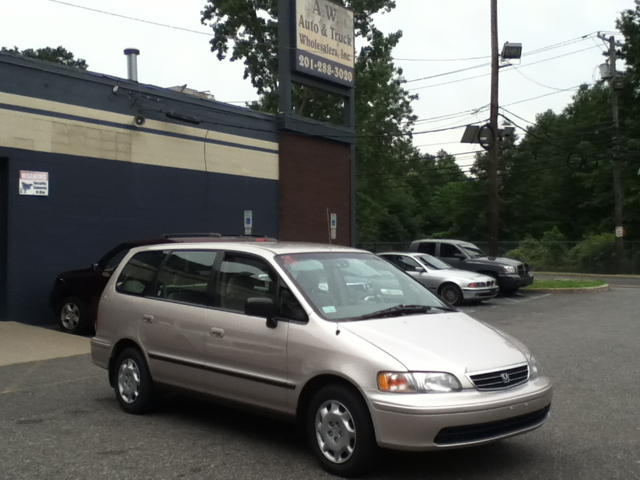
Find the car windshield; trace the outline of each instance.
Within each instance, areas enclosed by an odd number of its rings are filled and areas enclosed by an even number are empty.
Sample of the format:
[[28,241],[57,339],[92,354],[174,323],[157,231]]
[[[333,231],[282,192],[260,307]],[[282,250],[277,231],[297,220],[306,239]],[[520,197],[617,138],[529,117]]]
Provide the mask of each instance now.
[[379,312],[381,316],[390,316],[389,311],[402,315],[425,313],[441,313],[449,308],[419,283],[390,263],[372,254],[364,253],[350,253],[321,252],[313,253],[278,255],[276,260],[309,301],[320,316],[329,320],[364,320],[364,317],[375,318]]
[[453,268],[452,266],[430,255],[425,254],[418,256],[418,259],[429,268],[438,270],[449,269]]
[[458,246],[463,250],[471,257],[475,257],[486,256],[486,255],[480,248],[473,244],[469,243],[464,243],[466,244],[459,244]]

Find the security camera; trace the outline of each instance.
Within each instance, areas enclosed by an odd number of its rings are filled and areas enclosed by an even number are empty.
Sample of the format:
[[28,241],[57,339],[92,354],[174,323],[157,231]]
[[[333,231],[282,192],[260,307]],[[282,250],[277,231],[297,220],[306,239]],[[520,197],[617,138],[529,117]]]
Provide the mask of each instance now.
[[142,126],[145,124],[146,120],[146,118],[142,115],[138,114],[133,117],[133,124],[136,126]]

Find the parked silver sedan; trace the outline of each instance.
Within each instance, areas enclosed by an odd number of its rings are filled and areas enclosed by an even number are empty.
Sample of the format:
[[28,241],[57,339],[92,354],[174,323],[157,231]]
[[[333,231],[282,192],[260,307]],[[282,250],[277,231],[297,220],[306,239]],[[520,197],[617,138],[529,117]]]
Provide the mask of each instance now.
[[448,264],[428,254],[418,253],[389,252],[377,254],[382,258],[386,259],[412,276],[431,291],[435,293],[448,303],[452,305],[458,305],[464,301],[478,301],[487,300],[495,297],[499,289],[494,278],[478,273],[455,269]]

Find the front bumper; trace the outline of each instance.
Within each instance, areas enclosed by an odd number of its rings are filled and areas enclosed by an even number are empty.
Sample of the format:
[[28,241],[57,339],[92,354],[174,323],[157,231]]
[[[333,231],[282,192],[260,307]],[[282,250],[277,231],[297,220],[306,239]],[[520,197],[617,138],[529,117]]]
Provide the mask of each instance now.
[[474,389],[456,393],[426,394],[387,394],[377,391],[367,393],[378,444],[382,447],[404,450],[431,450],[481,444],[524,433],[539,427],[545,422],[552,399],[552,385],[548,378],[540,377],[520,386],[507,390],[495,392],[480,392]]
[[465,301],[476,300],[482,300],[494,298],[498,293],[499,287],[482,288],[462,288],[463,298]]
[[525,275],[521,276],[517,274],[504,274],[499,276],[498,281],[500,288],[511,290],[521,288],[530,285],[534,282],[534,275],[530,274]]

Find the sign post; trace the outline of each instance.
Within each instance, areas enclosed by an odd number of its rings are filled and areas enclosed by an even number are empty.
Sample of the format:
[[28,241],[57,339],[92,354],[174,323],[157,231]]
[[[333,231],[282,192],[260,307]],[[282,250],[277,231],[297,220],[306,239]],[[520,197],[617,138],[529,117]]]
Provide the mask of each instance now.
[[250,210],[245,210],[244,213],[244,235],[251,235],[252,233],[252,224],[253,226],[252,211]]

